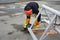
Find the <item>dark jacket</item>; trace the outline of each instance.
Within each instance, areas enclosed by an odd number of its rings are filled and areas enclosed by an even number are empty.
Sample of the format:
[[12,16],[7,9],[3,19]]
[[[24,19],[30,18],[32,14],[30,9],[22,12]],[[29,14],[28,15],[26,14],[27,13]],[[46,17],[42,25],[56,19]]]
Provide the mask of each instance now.
[[32,13],[34,13],[38,14],[39,10],[38,11],[39,6],[38,3],[34,2],[32,2],[28,3],[25,7],[25,8],[29,6],[32,10]]

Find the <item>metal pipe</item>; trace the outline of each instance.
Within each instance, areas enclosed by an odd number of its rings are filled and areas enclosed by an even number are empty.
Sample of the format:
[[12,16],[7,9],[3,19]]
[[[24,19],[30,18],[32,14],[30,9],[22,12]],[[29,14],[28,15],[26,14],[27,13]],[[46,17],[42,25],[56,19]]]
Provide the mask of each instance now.
[[45,12],[50,22],[51,19],[48,14],[46,10],[44,9]]
[[60,16],[60,12],[56,10],[45,5],[42,5],[41,7],[57,15]]
[[39,28],[37,29],[31,29],[34,30],[45,30],[47,28]]
[[39,40],[37,38],[32,31],[31,27],[30,29],[29,27],[28,30],[31,35],[33,39],[34,40]]
[[40,38],[39,40],[43,40],[43,38],[46,34],[53,23],[56,17],[56,14],[51,21],[51,22],[47,27],[43,34]]

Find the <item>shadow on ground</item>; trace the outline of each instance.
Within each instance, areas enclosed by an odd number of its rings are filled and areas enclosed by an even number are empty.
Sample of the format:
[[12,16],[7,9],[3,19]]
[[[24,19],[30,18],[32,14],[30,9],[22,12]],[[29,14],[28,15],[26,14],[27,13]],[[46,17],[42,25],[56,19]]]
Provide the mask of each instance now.
[[19,31],[23,28],[23,27],[22,23],[21,25],[15,24],[11,24],[13,27],[14,28]]

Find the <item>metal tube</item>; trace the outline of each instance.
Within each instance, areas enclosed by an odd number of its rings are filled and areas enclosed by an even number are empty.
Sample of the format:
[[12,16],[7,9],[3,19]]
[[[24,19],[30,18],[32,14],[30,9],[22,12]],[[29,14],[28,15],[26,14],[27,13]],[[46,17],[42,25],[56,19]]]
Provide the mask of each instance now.
[[47,28],[39,28],[37,29],[31,29],[34,30],[45,30]]
[[51,26],[56,17],[56,15],[55,15],[48,26],[47,27],[43,34],[40,38],[39,40],[43,40],[43,38],[46,34]]
[[46,10],[44,9],[45,12],[48,17],[49,21],[51,20]]
[[28,30],[31,35],[33,39],[34,40],[39,40],[37,38],[32,31],[31,28],[28,28]]
[[59,16],[60,16],[60,12],[56,10],[45,5],[40,6],[43,8],[44,8],[49,11]]

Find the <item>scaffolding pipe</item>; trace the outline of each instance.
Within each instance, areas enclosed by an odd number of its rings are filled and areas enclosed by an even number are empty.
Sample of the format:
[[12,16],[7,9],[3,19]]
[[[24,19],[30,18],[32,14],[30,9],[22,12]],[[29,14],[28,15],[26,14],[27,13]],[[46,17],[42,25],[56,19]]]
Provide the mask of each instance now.
[[56,14],[51,21],[51,22],[47,27],[43,34],[40,38],[39,40],[43,40],[45,38],[43,38],[46,34],[53,23],[56,17]]
[[34,40],[38,40],[36,36],[34,34],[31,28],[28,28],[28,30],[33,39]]
[[60,12],[56,10],[45,5],[42,5],[41,7],[57,15],[60,16]]

